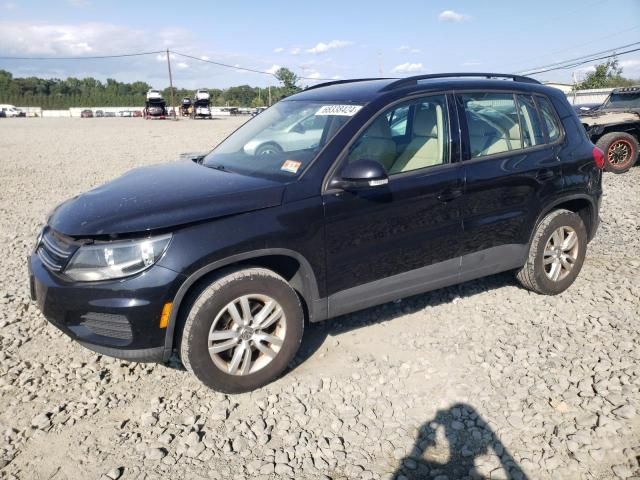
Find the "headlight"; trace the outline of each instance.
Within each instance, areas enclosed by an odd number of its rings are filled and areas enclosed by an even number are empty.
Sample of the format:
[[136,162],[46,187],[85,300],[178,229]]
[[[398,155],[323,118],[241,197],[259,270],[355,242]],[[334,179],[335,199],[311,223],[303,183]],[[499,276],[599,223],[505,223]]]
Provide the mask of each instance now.
[[80,247],[70,261],[64,272],[68,276],[74,280],[81,281],[93,281],[119,278],[129,276],[143,271],[158,261],[165,251],[171,239],[171,234],[156,237],[136,240],[108,242]]

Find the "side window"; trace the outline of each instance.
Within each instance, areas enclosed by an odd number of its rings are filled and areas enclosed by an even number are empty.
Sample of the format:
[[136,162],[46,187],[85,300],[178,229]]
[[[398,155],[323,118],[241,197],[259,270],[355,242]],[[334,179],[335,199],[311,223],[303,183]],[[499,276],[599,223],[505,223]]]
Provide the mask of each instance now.
[[518,107],[518,111],[520,119],[520,123],[522,132],[523,148],[544,144],[544,137],[542,128],[536,107],[532,97],[528,95],[521,95],[517,95]]
[[545,98],[540,96],[536,96],[536,101],[538,104],[544,123],[546,127],[549,139],[549,142],[553,142],[559,139],[561,135],[561,131],[559,126],[552,106],[549,101]]
[[346,161],[351,162],[362,159],[374,160],[382,164],[390,175],[421,169],[446,163],[448,158],[449,138],[449,123],[445,95],[425,97],[401,104],[379,115],[351,146]]
[[314,130],[323,129],[326,121],[326,116],[312,115],[300,122],[300,124],[304,130]]
[[520,121],[513,93],[494,93],[474,92],[460,95],[460,100],[465,111],[469,135],[470,153],[473,158],[515,150],[523,148],[521,134]]
[[401,106],[387,113],[387,118],[389,122],[391,130],[392,137],[404,137],[407,133],[408,120],[409,110],[409,106],[405,105],[406,106]]

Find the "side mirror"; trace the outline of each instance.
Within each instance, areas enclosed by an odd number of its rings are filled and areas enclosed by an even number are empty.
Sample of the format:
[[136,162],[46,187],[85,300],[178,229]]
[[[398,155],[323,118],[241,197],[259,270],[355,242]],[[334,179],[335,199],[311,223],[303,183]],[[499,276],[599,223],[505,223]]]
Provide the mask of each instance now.
[[379,162],[371,160],[362,159],[347,164],[342,170],[339,178],[332,180],[331,187],[340,188],[346,190],[358,190],[387,185],[389,181],[387,173],[385,169]]

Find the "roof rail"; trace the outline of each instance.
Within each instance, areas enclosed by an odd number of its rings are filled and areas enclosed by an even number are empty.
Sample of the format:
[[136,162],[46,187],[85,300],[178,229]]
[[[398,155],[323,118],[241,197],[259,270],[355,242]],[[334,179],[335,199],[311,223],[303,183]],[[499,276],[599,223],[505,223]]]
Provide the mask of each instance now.
[[495,78],[507,78],[518,82],[540,84],[540,82],[532,78],[524,76],[511,74],[487,73],[478,73],[465,72],[461,73],[450,73],[432,74],[420,75],[399,79],[385,86],[381,91],[387,91],[411,85],[417,84],[418,81],[423,80],[445,78],[468,77],[483,77],[488,79]]
[[391,79],[389,78],[384,78],[376,77],[374,78],[367,78],[347,79],[331,81],[326,82],[313,85],[308,87],[303,90],[306,91],[322,87],[339,84],[343,84],[357,82],[376,80]]

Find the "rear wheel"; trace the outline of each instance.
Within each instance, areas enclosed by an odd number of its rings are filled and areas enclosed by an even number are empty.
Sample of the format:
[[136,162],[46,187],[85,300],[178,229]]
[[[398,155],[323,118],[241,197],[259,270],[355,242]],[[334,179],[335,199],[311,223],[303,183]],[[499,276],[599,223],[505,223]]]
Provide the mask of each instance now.
[[555,210],[547,215],[537,226],[531,245],[527,262],[517,274],[517,278],[524,287],[537,293],[549,295],[556,295],[567,289],[576,279],[584,262],[587,245],[587,234],[585,226],[580,216],[573,212],[566,210]]
[[639,146],[638,141],[635,137],[627,133],[621,132],[612,132],[602,136],[598,141],[597,145],[605,154],[605,167],[607,171],[614,173],[623,173],[629,170],[635,163],[638,157]]
[[259,146],[256,150],[255,155],[257,156],[278,154],[283,152],[282,148],[278,144],[274,143],[266,143]]
[[252,390],[263,386],[278,378],[293,358],[300,345],[303,329],[303,311],[297,294],[282,277],[269,270],[260,268],[251,268],[231,273],[214,281],[200,293],[192,304],[184,325],[181,344],[181,358],[184,365],[203,383],[211,388],[228,393],[238,393]]

